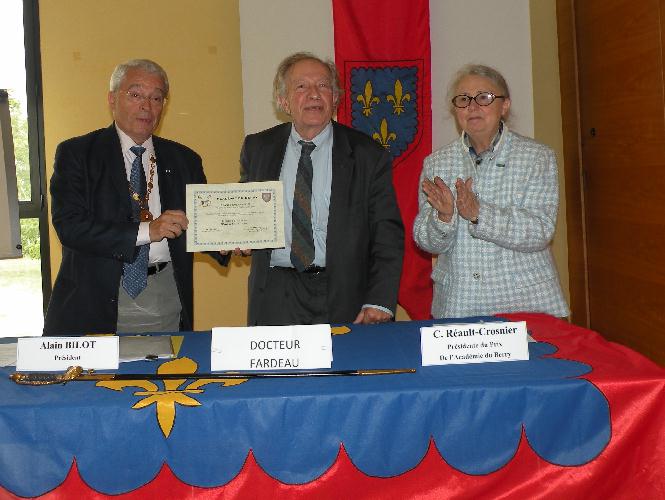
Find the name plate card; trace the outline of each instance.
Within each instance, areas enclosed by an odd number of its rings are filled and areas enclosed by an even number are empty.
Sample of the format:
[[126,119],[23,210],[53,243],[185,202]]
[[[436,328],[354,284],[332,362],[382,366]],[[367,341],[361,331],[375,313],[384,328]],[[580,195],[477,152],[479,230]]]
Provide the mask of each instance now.
[[332,360],[332,345],[330,324],[310,325],[242,327],[220,327],[212,329],[211,354],[211,371],[246,370],[291,370],[331,368]]
[[423,366],[491,362],[523,360],[529,360],[526,322],[495,322],[435,325],[421,328],[421,350]]
[[17,371],[63,371],[72,366],[80,366],[85,369],[106,369],[117,370],[119,365],[119,338],[115,336],[106,336],[102,337],[43,337],[19,338],[17,346],[17,361],[16,365]]

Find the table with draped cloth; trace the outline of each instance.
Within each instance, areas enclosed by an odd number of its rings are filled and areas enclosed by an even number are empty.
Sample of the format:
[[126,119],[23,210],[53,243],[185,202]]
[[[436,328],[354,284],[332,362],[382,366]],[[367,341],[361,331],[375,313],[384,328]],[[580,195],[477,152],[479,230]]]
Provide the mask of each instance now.
[[[605,340],[598,334],[545,315],[521,313],[498,316],[511,321],[524,321],[537,342],[529,343],[530,360],[421,367],[419,327],[446,322],[497,320],[493,317],[346,326],[333,335],[333,370],[384,368],[418,368],[415,374],[277,379],[194,379],[151,381],[75,382],[52,386],[19,386],[8,379],[12,368],[3,368],[0,380],[0,497],[95,498],[197,497],[218,498],[492,498],[580,498],[665,497],[665,369],[629,349]],[[210,332],[175,333],[176,359],[122,363],[120,373],[205,373],[210,371]]]

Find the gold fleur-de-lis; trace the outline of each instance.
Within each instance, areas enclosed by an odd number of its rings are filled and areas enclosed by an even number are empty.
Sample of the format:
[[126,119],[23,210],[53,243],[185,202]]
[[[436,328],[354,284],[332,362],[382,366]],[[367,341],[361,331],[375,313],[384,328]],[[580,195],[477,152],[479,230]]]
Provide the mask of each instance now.
[[[158,423],[164,436],[168,438],[173,428],[175,422],[176,404],[193,407],[200,406],[200,402],[193,398],[189,394],[200,394],[205,392],[200,388],[208,384],[216,383],[225,386],[231,386],[243,383],[248,379],[197,379],[183,388],[179,389],[188,379],[163,380],[163,390],[154,382],[147,380],[131,380],[103,381],[97,382],[97,386],[121,392],[125,387],[133,387],[141,390],[134,392],[134,396],[146,396],[131,407],[140,410],[155,403]],[[195,374],[198,364],[189,358],[183,357],[161,364],[158,368],[157,373],[162,374],[176,373]]]
[[412,96],[408,93],[403,94],[403,89],[401,81],[399,79],[395,81],[394,91],[394,95],[387,95],[385,99],[393,103],[393,113],[399,115],[404,111],[404,101],[410,101]]
[[371,106],[377,104],[381,101],[378,97],[372,95],[373,93],[373,88],[370,80],[368,80],[365,85],[364,91],[364,95],[358,94],[356,100],[363,105],[363,113],[367,118],[372,112]]
[[380,122],[380,133],[375,132],[371,137],[378,142],[386,148],[390,147],[389,140],[395,141],[397,139],[397,135],[393,132],[388,133],[388,124],[385,118]]

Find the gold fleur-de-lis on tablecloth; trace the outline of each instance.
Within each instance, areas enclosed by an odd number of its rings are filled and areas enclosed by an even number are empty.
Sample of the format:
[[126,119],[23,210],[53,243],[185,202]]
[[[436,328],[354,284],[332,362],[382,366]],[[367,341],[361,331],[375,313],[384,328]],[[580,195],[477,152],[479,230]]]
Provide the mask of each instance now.
[[[131,407],[137,410],[144,409],[155,403],[158,423],[164,436],[168,438],[174,426],[176,411],[176,403],[183,406],[196,407],[202,404],[191,395],[204,393],[202,387],[209,384],[219,384],[226,387],[243,383],[248,379],[196,379],[182,388],[179,388],[190,379],[184,378],[180,379],[158,381],[163,387],[162,389],[158,383],[147,380],[131,380],[103,381],[97,382],[96,386],[117,391],[121,391],[129,386],[139,389],[134,396],[145,396]],[[178,373],[195,375],[198,364],[190,358],[182,357],[161,364],[157,370],[157,374],[167,374]]]

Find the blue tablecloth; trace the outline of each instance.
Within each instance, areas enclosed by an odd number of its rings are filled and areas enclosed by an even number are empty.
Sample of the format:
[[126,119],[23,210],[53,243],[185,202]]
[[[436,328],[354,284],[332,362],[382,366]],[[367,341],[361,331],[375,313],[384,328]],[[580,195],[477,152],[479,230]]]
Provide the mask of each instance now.
[[[594,459],[610,441],[609,405],[601,392],[592,384],[578,377],[590,371],[589,365],[546,357],[556,349],[545,342],[529,344],[530,361],[421,367],[419,327],[433,324],[429,322],[398,322],[373,326],[350,325],[350,333],[333,336],[333,369],[384,368],[417,368],[417,374],[287,379],[251,379],[231,386],[209,380],[156,381],[102,387],[92,382],[73,382],[66,385],[30,387],[16,385],[7,378],[11,370],[4,368],[0,386],[0,485],[18,495],[37,496],[61,484],[75,459],[82,478],[95,490],[110,494],[124,493],[151,481],[165,462],[181,481],[195,486],[218,486],[226,483],[238,474],[250,450],[265,472],[285,483],[302,483],[314,480],[334,463],[342,444],[355,466],[368,475],[383,477],[395,476],[416,467],[432,441],[448,464],[468,474],[488,474],[504,466],[515,454],[523,431],[532,449],[546,461],[561,465],[579,465]],[[210,371],[210,332],[186,333],[175,363],[199,373]],[[155,373],[163,360],[122,363],[120,373]]]

